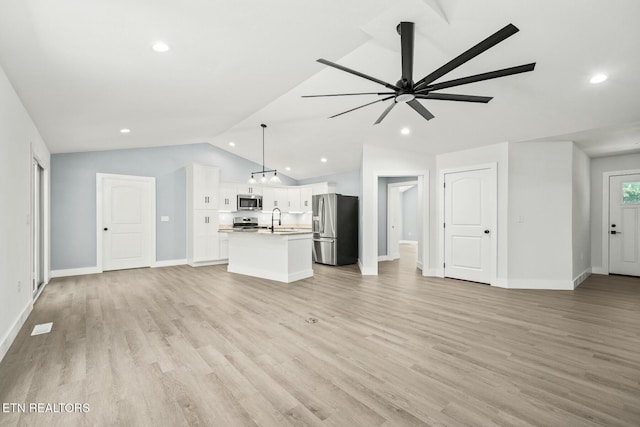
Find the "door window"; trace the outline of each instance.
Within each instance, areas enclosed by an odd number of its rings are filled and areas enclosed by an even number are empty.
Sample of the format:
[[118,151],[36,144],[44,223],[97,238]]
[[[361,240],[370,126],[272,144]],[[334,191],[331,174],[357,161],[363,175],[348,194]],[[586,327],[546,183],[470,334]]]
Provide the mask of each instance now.
[[622,204],[640,204],[640,182],[624,182],[622,185]]

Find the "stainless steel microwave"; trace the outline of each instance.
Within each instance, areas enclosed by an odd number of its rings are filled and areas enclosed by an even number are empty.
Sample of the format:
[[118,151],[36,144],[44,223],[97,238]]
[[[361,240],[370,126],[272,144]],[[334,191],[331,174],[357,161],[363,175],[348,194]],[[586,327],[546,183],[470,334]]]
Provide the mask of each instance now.
[[239,194],[237,197],[237,207],[238,211],[261,211],[263,206],[262,199],[262,195],[248,194]]

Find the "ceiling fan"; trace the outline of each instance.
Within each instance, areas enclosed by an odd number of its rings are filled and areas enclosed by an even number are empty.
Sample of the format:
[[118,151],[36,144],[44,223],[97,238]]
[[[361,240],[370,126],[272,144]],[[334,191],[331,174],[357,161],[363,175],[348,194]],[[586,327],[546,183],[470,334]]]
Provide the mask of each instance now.
[[378,95],[384,97],[377,100],[331,116],[333,118],[379,102],[394,100],[383,112],[374,124],[379,124],[398,103],[406,103],[428,121],[435,116],[418,101],[422,99],[483,103],[488,103],[493,97],[442,93],[438,92],[439,90],[481,81],[532,71],[535,67],[535,63],[527,64],[479,74],[438,83],[433,83],[446,74],[518,32],[520,30],[511,23],[423,78],[414,83],[413,78],[413,66],[415,27],[413,22],[402,22],[396,27],[401,39],[402,74],[401,78],[395,85],[338,64],[324,59],[320,59],[316,61],[329,66],[347,72],[384,86],[391,91],[383,92],[372,92],[350,93],[318,95],[306,95],[302,98],[341,96],[368,95]]

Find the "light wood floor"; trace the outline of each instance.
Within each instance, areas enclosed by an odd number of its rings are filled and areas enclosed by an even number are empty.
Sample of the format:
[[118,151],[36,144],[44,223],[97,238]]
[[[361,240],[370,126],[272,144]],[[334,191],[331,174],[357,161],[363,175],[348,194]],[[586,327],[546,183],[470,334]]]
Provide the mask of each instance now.
[[[0,425],[174,426],[187,425],[226,426],[274,426],[535,425],[547,426],[640,425],[640,278],[593,276],[575,291],[528,291],[506,290],[462,281],[422,278],[406,259],[381,263],[379,277],[361,277],[356,266],[334,268],[315,265],[315,278],[287,284],[227,274],[224,266],[193,268],[187,266],[133,270],[52,280],[0,367],[0,402],[88,402],[91,411],[83,415],[0,413]],[[29,337],[33,325],[51,321],[55,323],[51,334]],[[318,324],[306,323],[308,317],[318,318]]]

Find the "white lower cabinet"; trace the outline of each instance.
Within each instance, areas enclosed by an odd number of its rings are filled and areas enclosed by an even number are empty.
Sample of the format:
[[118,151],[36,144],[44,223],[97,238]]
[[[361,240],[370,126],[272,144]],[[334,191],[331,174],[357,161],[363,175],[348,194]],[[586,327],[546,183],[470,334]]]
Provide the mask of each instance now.
[[226,233],[219,233],[219,258],[223,260],[224,260],[228,259],[229,249],[229,241],[228,234]]
[[199,263],[205,263],[219,260],[219,238],[218,227],[219,223],[218,216],[218,211],[210,210],[194,210],[192,218],[191,238],[188,247],[188,262],[192,265]]

